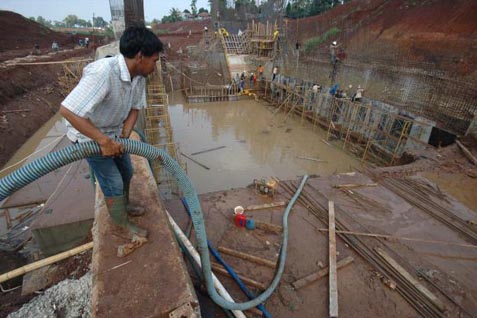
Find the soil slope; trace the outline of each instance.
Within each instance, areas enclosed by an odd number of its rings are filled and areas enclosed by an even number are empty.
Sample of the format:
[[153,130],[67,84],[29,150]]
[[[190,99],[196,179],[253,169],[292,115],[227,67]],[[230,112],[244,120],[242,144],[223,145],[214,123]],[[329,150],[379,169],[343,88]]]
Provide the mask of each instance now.
[[[410,1],[406,0],[369,0],[367,1],[353,1],[329,11],[324,14],[299,20],[289,20],[287,24],[287,32],[290,39],[296,39],[303,43],[310,38],[319,36],[333,27],[340,29],[337,39],[346,51],[348,58],[368,62],[397,63],[406,66],[425,66],[427,62],[432,67],[436,67],[450,75],[465,76],[477,79],[477,2],[473,0],[457,0],[453,1],[443,0]],[[330,42],[336,38],[330,38],[321,45],[320,52],[327,53],[327,48]]]

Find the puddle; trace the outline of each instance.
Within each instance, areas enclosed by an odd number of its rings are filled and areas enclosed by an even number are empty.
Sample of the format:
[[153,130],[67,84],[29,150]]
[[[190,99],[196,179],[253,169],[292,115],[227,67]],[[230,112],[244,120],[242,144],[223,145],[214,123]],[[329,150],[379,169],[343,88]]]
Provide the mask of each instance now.
[[[171,97],[169,110],[174,133],[174,140],[179,143],[181,152],[211,169],[209,170],[183,157],[187,164],[189,177],[198,192],[202,193],[246,186],[252,183],[254,179],[266,178],[272,176],[282,179],[292,179],[305,174],[327,176],[336,173],[352,171],[361,164],[358,160],[335,146],[330,146],[320,140],[326,138],[326,132],[316,126],[314,132],[312,125],[306,122],[301,124],[300,119],[286,117],[284,113],[273,114],[275,108],[266,106],[253,100],[244,100],[236,102],[223,102],[200,104],[185,104],[182,96],[176,94]],[[222,146],[226,147],[220,149],[195,155],[190,154]],[[318,159],[326,162],[319,162],[298,158],[301,157]]]

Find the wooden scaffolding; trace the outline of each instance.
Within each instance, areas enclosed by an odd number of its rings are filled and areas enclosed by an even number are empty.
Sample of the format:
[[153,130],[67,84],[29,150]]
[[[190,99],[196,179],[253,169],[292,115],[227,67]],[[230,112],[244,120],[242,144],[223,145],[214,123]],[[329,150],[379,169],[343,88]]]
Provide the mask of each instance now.
[[342,147],[360,156],[362,161],[369,160],[384,166],[397,164],[406,149],[428,147],[427,140],[432,128],[428,123],[415,120],[388,109],[382,109],[374,106],[370,103],[354,102],[349,98],[339,98],[332,96],[328,93],[315,92],[308,86],[292,86],[275,82],[266,81],[264,98],[277,106],[276,112],[283,110],[286,114],[285,119],[291,115],[298,116],[303,120],[307,120],[312,123],[313,128],[318,125],[327,130],[327,140],[334,138],[342,141]]
[[[165,91],[165,88],[160,81],[161,77],[156,73],[148,78],[146,97],[147,95],[147,107],[145,111],[145,127],[144,132],[147,142],[153,146],[166,152],[186,170],[186,166],[185,162],[181,161],[180,152],[177,145],[173,139],[173,133],[168,108],[169,102],[168,95]],[[158,185],[159,190],[164,197],[170,198],[174,195],[179,195],[178,188],[175,178],[165,170],[158,160],[151,163],[154,176]]]

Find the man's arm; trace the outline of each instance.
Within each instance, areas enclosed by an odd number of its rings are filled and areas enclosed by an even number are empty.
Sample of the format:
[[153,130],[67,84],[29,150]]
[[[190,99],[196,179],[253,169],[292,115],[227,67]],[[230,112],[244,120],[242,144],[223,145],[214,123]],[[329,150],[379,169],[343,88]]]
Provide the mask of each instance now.
[[104,134],[96,127],[93,124],[89,119],[81,117],[75,114],[62,105],[60,108],[60,113],[64,118],[70,122],[72,126],[78,130],[79,132],[95,141],[100,145],[103,156],[117,156],[123,154],[123,144],[116,142]]
[[138,117],[139,110],[137,109],[131,109],[131,110],[128,115],[128,116],[125,121],[124,120],[123,127],[121,137],[125,138],[129,138],[130,135],[133,129]]

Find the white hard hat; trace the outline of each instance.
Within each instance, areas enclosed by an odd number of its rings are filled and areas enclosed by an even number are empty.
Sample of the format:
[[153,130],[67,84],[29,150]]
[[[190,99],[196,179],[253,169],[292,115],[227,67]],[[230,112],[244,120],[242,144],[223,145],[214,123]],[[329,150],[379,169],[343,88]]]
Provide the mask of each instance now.
[[337,45],[337,42],[335,41],[332,42],[333,45]]

